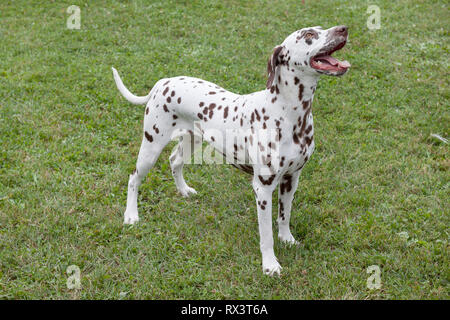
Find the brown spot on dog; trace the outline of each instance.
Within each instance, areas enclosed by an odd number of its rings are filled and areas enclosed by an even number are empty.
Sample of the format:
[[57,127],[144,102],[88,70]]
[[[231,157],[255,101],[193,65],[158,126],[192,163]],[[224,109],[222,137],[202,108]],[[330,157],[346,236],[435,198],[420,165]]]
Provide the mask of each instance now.
[[293,140],[295,144],[299,144],[300,142],[298,136],[294,131],[293,134]]
[[260,115],[259,114],[258,110],[255,109],[254,112],[256,116],[257,121],[260,121],[261,119]]
[[169,95],[166,100],[169,104],[171,102],[171,98]]
[[180,96],[177,100],[177,103],[180,104],[181,102],[181,98]]
[[285,220],[284,213],[284,205],[281,198],[279,200],[279,216],[283,221]]
[[311,111],[311,108],[308,108],[305,112],[303,118],[303,120],[302,125],[300,131],[300,136],[303,136],[305,129],[306,124],[306,120],[308,116]]
[[147,116],[149,112],[149,108],[147,106],[145,113]]
[[[163,92],[163,96],[165,96],[169,89],[167,86]],[[168,82],[167,81],[167,83],[168,83]]]
[[280,184],[280,194],[284,194],[286,192],[290,192],[292,189],[292,176],[290,175],[284,175],[282,181]]
[[299,89],[298,97],[300,101],[302,100],[303,96],[304,87],[303,84],[300,84]]
[[224,108],[224,113],[223,117],[226,119],[228,116],[228,108],[229,110],[228,106]]
[[171,97],[174,97],[175,95],[175,91],[172,91],[171,93]]
[[282,137],[281,130],[280,128],[275,129],[277,130],[277,133],[275,137],[275,139],[278,143],[280,141]]
[[274,180],[276,176],[274,173],[273,175],[271,175],[268,179],[264,179],[264,177],[260,175],[258,175],[259,180],[260,180],[263,185],[271,185]]
[[165,105],[164,103],[163,108],[165,112],[169,112],[169,111],[166,104]]
[[153,142],[153,138],[146,130],[144,133],[146,138],[149,142]]

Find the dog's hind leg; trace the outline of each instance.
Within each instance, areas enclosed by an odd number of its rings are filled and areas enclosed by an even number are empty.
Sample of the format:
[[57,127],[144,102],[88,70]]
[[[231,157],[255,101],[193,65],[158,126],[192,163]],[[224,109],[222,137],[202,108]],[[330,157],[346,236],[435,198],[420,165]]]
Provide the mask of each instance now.
[[[190,150],[194,150],[192,152],[201,145],[200,138],[190,134],[180,137],[180,143],[176,146],[169,159],[171,167],[172,174],[174,178],[177,189],[183,197],[187,197],[192,194],[198,193],[192,188],[187,185],[183,176],[184,157],[191,157],[191,153]],[[192,138],[194,139],[193,144],[192,142]]]
[[129,178],[126,210],[124,214],[124,224],[133,224],[139,220],[137,203],[138,193],[138,189],[144,179],[157,160],[161,152],[169,141],[169,139],[165,139],[159,136],[157,139],[144,130],[144,137],[140,149],[135,171],[131,174]]

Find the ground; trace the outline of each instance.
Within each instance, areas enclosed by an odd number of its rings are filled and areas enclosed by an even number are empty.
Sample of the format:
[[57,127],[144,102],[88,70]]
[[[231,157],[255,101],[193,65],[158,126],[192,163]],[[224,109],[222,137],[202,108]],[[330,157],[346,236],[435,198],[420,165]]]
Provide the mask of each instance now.
[[[449,10],[447,1],[246,1],[133,1],[2,1],[0,5],[0,145],[0,299],[428,299],[449,299],[449,146],[429,135],[449,136]],[[168,157],[173,146],[169,144],[141,188],[139,203],[141,221],[135,226],[122,226],[128,176],[133,171],[141,139],[144,107],[129,105],[116,89],[110,67],[117,67],[130,91],[144,96],[159,78],[186,75],[205,79],[242,94],[265,89],[267,59],[273,50],[288,34],[303,27],[321,25],[325,28],[342,24],[349,26],[350,42],[336,56],[351,62],[352,68],[345,77],[321,79],[313,105],[316,151],[304,169],[293,205],[292,232],[301,245],[290,247],[275,241],[275,252],[283,268],[281,277],[269,277],[262,274],[255,203],[249,176],[229,166],[193,165],[185,167],[186,181],[199,192],[188,200],[178,196],[170,171]],[[73,4],[80,6],[81,29],[67,29],[68,7]],[[66,283],[70,264],[80,267],[81,289],[69,289]],[[380,268],[381,289],[369,289],[367,269],[374,264]],[[380,7],[380,29],[368,30],[369,3]]]

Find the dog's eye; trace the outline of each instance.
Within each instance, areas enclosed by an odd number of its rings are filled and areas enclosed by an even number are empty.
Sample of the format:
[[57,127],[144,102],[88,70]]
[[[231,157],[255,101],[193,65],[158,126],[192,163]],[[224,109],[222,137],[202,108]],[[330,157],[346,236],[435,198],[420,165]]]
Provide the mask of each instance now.
[[313,37],[315,35],[311,32],[309,32],[305,34],[305,39],[309,39]]

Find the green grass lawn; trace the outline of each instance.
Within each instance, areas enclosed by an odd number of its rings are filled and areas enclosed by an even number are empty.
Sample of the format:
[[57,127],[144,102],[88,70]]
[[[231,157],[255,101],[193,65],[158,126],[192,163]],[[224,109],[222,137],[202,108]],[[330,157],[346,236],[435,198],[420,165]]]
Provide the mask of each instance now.
[[[449,6],[447,1],[298,1],[240,1],[234,0],[194,1],[1,1],[0,7],[0,298],[43,299],[449,299],[450,279],[449,254],[449,145],[429,136],[433,133],[449,138]],[[255,202],[249,176],[229,166],[191,165],[185,167],[186,181],[199,192],[189,200],[178,196],[167,159],[174,144],[167,147],[139,191],[140,222],[134,226],[122,226],[129,173],[133,171],[141,140],[144,107],[130,105],[117,91],[110,68],[115,66],[132,92],[144,96],[159,78],[181,75],[201,77],[242,95],[265,88],[267,60],[274,46],[281,43],[288,34],[303,27],[321,25],[325,28],[340,24],[349,25],[350,41],[336,56],[351,61],[352,69],[342,78],[322,77],[313,102],[316,151],[304,169],[294,201],[291,223],[293,235],[302,243],[297,247],[288,247],[275,240],[275,252],[283,268],[281,277],[269,277],[262,274]],[[73,3],[81,7],[81,30],[66,29],[67,7]],[[381,29],[371,31],[366,27],[368,4],[377,4],[381,10]],[[67,289],[67,266],[76,264],[81,270],[81,290]],[[367,289],[368,266],[380,266],[382,289]]]

